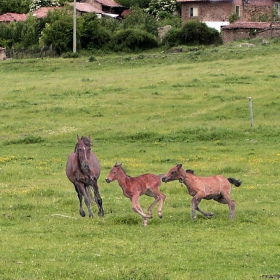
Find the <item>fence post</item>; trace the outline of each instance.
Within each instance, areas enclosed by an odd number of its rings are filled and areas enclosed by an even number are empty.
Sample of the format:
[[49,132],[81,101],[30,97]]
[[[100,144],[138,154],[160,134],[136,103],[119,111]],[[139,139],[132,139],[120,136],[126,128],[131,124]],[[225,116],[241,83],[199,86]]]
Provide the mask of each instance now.
[[255,126],[254,125],[253,116],[253,112],[252,99],[253,98],[249,97],[249,101],[250,115],[251,127]]

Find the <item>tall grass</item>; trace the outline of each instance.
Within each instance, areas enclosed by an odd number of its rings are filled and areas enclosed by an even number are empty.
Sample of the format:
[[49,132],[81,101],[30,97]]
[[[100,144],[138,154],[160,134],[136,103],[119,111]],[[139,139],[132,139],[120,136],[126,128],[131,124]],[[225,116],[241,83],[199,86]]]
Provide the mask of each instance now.
[[[279,76],[278,41],[267,44],[256,42],[254,48],[243,48],[236,44],[210,49],[202,48],[195,54],[187,49],[182,53],[145,53],[141,55],[100,57],[90,63],[87,58],[67,59],[13,60],[1,62],[0,128],[1,134],[0,149],[0,244],[1,248],[0,275],[2,279],[247,279],[275,277],[279,274],[279,209],[278,205],[279,171]],[[232,189],[232,197],[236,202],[236,217],[229,222],[227,206],[211,201],[201,201],[201,209],[215,213],[211,219],[199,215],[195,221],[190,218],[190,198],[185,187],[178,182],[162,184],[161,191],[167,195],[161,221],[155,213],[147,228],[142,227],[141,218],[132,211],[130,201],[124,197],[117,183],[106,184],[105,179],[114,162],[122,162],[127,173],[132,176],[148,172],[158,174],[166,172],[177,163],[182,163],[184,167],[194,169],[195,173],[204,176],[220,173],[243,181],[241,187]],[[99,183],[106,217],[100,219],[97,215],[97,207],[93,205],[94,219],[80,218],[78,200],[74,188],[64,175],[67,157],[74,149],[76,135],[91,135],[94,151],[100,160],[102,168]],[[250,126],[248,97],[253,97],[254,127]],[[151,202],[150,197],[140,197],[141,204],[145,210]]]

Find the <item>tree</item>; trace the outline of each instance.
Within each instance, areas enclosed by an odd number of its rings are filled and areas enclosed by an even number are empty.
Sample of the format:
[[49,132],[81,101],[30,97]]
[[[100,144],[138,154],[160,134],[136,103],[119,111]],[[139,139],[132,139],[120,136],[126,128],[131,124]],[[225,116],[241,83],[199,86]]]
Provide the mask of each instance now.
[[[59,54],[66,52],[71,51],[73,46],[73,22],[72,13],[69,13],[67,8],[62,10],[56,11],[48,14],[47,23],[41,34],[40,43],[42,45],[48,46],[52,45],[55,46]],[[78,25],[79,21],[77,21],[77,46],[79,42],[78,41],[80,36],[78,30],[79,30]]]
[[3,14],[8,12],[19,13],[28,13],[29,11],[29,7],[31,3],[32,0],[1,0],[0,3],[0,14]]
[[30,11],[34,11],[40,8],[41,7],[57,6],[61,5],[60,4],[59,0],[31,0],[31,3],[29,7],[30,9]]
[[38,45],[38,37],[36,33],[36,20],[31,14],[26,21],[25,20],[24,25],[21,33],[22,43],[25,48],[27,48],[31,46]]
[[130,12],[125,18],[122,22],[120,28],[123,29],[137,29],[148,32],[149,33],[155,36],[159,35],[158,34],[157,28],[158,26],[156,21],[154,17],[141,9],[138,7],[132,7]]
[[109,33],[105,30],[105,28],[101,26],[100,21],[97,17],[97,15],[93,13],[89,13],[83,15],[80,20],[82,21],[81,28],[81,46],[88,49],[99,49],[104,47],[110,41],[110,37]]
[[160,14],[168,13],[173,14],[176,10],[177,6],[176,5],[176,1],[174,0],[151,0],[151,1],[147,10],[149,14],[153,15],[154,16],[158,19],[160,19]]

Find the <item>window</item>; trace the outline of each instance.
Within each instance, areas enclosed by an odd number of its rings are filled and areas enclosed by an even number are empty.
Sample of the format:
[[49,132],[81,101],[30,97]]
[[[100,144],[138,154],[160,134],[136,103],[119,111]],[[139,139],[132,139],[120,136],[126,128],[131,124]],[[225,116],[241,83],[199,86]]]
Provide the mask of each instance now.
[[190,17],[197,17],[198,15],[198,8],[192,7],[190,9]]
[[236,6],[235,10],[237,11],[235,11],[238,17],[240,17],[240,6]]
[[279,15],[279,3],[275,2],[274,5],[275,14],[278,15]]

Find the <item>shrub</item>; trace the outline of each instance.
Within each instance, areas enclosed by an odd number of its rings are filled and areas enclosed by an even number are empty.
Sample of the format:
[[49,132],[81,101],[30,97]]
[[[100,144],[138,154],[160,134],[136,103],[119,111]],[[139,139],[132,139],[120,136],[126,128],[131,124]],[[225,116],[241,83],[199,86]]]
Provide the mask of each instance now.
[[204,23],[195,20],[193,21],[189,21],[184,24],[182,28],[182,41],[184,44],[191,45],[198,45],[203,44],[205,45],[215,43],[220,40],[218,39],[220,38],[219,33],[216,29],[212,28],[210,28]]
[[112,37],[112,49],[115,51],[133,51],[150,49],[158,46],[158,43],[156,39],[150,34],[144,31],[139,30],[135,29],[126,29],[118,32]]
[[92,49],[98,49],[104,47],[110,40],[110,36],[108,32],[100,25],[100,22],[96,15],[97,14],[89,13],[83,16],[81,20],[82,21],[81,32],[81,45],[83,48]]
[[[73,19],[70,13],[66,9],[61,11],[55,11],[48,14],[47,22],[45,27],[42,32],[42,37],[40,38],[42,46],[43,45],[47,46],[54,45],[58,52],[60,56],[63,52],[71,51],[73,46]],[[77,21],[77,46],[79,43],[79,21]]]
[[138,7],[132,7],[130,12],[125,18],[122,22],[120,26],[120,29],[137,29],[148,32],[149,33],[155,36],[157,36],[158,32],[157,29],[158,25],[156,19],[151,15],[147,13]]
[[166,33],[162,40],[162,44],[168,46],[166,47],[171,47],[176,46],[182,43],[182,29],[180,28],[172,28]]

